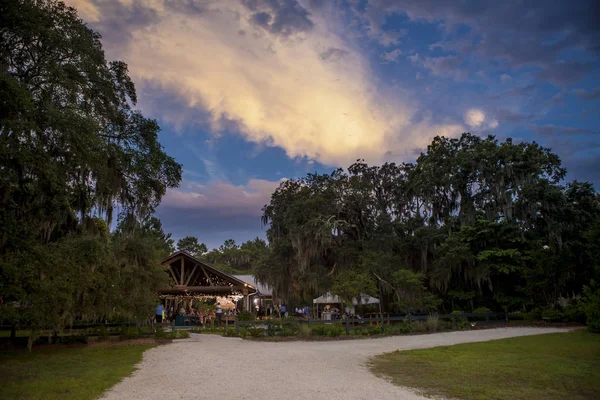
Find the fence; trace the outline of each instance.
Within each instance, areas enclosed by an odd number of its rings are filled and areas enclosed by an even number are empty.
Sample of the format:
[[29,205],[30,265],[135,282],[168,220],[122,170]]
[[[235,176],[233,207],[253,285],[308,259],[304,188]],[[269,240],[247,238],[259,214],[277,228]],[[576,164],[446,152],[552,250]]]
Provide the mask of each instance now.
[[[343,323],[347,335],[354,329],[362,327],[366,324],[371,325],[380,325],[383,333],[385,325],[404,322],[412,323],[416,321],[429,319],[430,315],[414,315],[408,314],[404,316],[384,316],[365,318],[346,318],[342,320],[327,320],[295,318],[259,320],[251,320],[245,321],[235,320],[235,330],[239,333],[239,327],[261,325],[269,329],[275,325],[281,325],[282,323],[303,325],[306,324],[310,327],[315,325]],[[464,321],[475,320],[481,323],[500,322],[508,322],[508,313],[504,312],[490,312],[488,313],[471,313],[449,314],[433,314],[440,320],[446,320],[455,321],[462,320]]]

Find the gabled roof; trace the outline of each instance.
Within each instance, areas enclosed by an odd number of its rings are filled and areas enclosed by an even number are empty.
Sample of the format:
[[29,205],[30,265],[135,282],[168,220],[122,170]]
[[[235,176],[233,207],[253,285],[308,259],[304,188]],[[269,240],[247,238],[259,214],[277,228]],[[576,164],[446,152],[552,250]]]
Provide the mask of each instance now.
[[268,285],[260,283],[254,275],[233,275],[237,278],[254,287],[259,291],[260,295],[267,296],[272,296],[273,294],[272,288]]
[[213,266],[204,261],[199,259],[184,251],[176,251],[163,260],[161,264],[169,264],[175,259],[182,256],[188,259],[193,262],[202,266],[207,270],[216,275],[226,280],[230,281],[234,283],[238,286],[244,286],[248,285],[252,287],[250,288],[256,289],[256,286],[253,284],[240,279],[234,276],[219,270]]

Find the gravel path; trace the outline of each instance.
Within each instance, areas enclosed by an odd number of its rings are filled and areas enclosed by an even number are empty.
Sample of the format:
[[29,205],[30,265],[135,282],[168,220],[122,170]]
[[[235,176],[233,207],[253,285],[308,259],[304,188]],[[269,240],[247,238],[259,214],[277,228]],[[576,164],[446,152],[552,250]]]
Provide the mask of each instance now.
[[192,334],[190,339],[179,340],[172,344],[156,347],[145,352],[138,370],[108,391],[103,398],[108,400],[117,399],[236,399],[393,399],[421,400],[426,399],[404,388],[397,387],[371,374],[364,365],[368,357],[390,351],[423,348],[520,336],[568,331],[560,328],[500,328],[462,332],[452,332],[413,336],[400,336],[372,339],[317,342],[260,342],[210,335]]

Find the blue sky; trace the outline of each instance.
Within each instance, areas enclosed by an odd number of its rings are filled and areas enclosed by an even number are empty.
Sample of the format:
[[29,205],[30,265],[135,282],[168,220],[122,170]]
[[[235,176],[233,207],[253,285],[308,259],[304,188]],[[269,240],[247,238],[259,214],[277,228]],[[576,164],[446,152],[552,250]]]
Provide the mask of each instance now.
[[377,165],[386,161],[411,161],[437,135],[456,136],[463,132],[538,142],[556,151],[569,171],[569,179],[588,180],[600,187],[600,7],[596,0],[559,1],[333,0],[101,0],[68,0],[90,26],[101,33],[108,58],[126,60],[138,91],[138,106],[146,116],[157,119],[162,127],[160,139],[169,154],[184,166],[181,188],[168,192],[156,213],[175,238],[193,234],[212,248],[230,237],[240,242],[265,234],[260,221],[261,209],[281,180],[298,177],[312,171],[328,172],[337,167],[346,167],[359,157]]

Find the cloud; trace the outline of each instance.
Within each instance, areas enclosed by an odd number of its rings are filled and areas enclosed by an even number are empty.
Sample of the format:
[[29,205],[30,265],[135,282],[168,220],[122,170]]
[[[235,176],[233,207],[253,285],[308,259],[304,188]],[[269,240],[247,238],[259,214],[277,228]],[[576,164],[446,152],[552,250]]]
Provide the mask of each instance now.
[[[372,162],[381,161],[387,149],[404,158],[414,147],[426,145],[436,134],[456,135],[464,129],[460,124],[433,117],[415,124],[412,118],[420,108],[413,100],[402,98],[398,91],[382,86],[371,70],[368,60],[337,32],[335,20],[325,18],[322,13],[313,13],[294,0],[198,1],[181,2],[168,0],[137,1],[127,0],[77,0],[83,18],[105,35],[104,45],[109,56],[122,55],[140,92],[156,93],[151,97],[141,97],[140,106],[144,111],[151,109],[151,115],[178,127],[188,123],[207,124],[214,135],[236,132],[249,141],[283,148],[289,157],[307,157],[328,165],[345,165],[360,157]],[[128,16],[119,25],[119,37],[108,34],[114,15]]]
[[513,111],[505,109],[494,110],[494,114],[500,122],[515,123],[522,123],[522,122],[534,120],[539,118],[539,115],[522,113],[517,111]]
[[471,108],[465,112],[463,117],[465,124],[472,128],[485,128],[494,129],[499,126],[499,122],[495,119],[489,119],[483,111],[475,108]]
[[381,57],[381,61],[388,63],[393,63],[398,62],[399,58],[403,53],[400,49],[394,49],[394,50],[387,52],[383,53]]
[[577,95],[581,100],[596,100],[600,99],[600,87],[598,87],[588,90],[587,90],[579,88],[573,90],[573,93]]
[[408,57],[415,65],[419,65],[431,71],[434,75],[450,77],[457,81],[464,81],[468,76],[468,72],[460,66],[463,65],[463,59],[459,57],[455,56],[429,57],[427,56],[423,57],[418,54],[413,55]]
[[565,135],[586,134],[590,134],[594,132],[593,130],[586,128],[571,127],[554,125],[553,124],[539,125],[532,124],[528,127],[536,134],[542,136],[558,136]]
[[467,125],[473,128],[476,128],[481,126],[485,120],[485,115],[482,110],[476,109],[470,109],[465,113],[464,118],[464,120]]
[[225,182],[214,182],[207,185],[203,185],[193,181],[183,180],[179,188],[168,190],[163,199],[160,207],[164,209],[171,209],[186,210],[191,213],[209,214],[222,217],[253,216],[258,219],[262,214],[262,207],[270,201],[271,194],[279,185],[281,181],[271,181],[256,179],[250,179],[247,184],[238,186]]
[[502,84],[506,84],[511,82],[512,78],[510,75],[506,74],[503,74],[501,75],[500,76],[500,80]]
[[[540,68],[539,78],[561,85],[578,81],[590,71],[593,65],[598,66],[597,56],[600,52],[600,25],[597,17],[600,13],[600,4],[595,0],[581,0],[574,2],[564,2],[531,1],[521,4],[509,1],[501,2],[489,0],[454,2],[444,0],[368,0],[365,7],[366,13],[362,15],[363,6],[353,7],[356,18],[362,20],[368,32],[385,32],[384,27],[389,16],[396,14],[406,15],[411,21],[424,21],[440,25],[445,38],[434,46],[447,52],[459,55],[467,63],[477,64],[493,61],[490,65],[517,68],[532,66]],[[563,54],[574,51],[582,52],[587,62],[562,61]],[[462,69],[457,63],[453,64],[446,62],[446,68]],[[468,27],[467,33],[457,34],[460,27]],[[568,68],[573,68],[573,74],[567,74]]]

